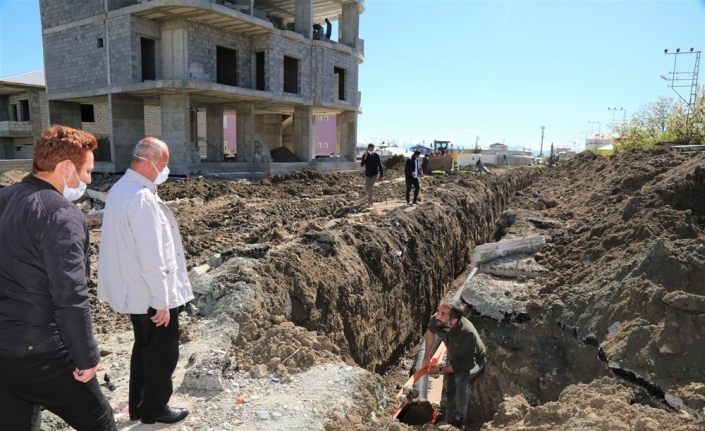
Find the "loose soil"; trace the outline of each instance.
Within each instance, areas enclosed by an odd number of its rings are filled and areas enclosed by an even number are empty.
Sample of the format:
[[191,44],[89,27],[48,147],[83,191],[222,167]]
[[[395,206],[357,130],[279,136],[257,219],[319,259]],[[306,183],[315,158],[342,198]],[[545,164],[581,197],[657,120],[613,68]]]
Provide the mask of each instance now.
[[[195,288],[200,292],[192,316],[183,316],[182,355],[175,377],[175,403],[191,407],[192,416],[180,429],[298,429],[297,417],[306,416],[309,429],[348,430],[440,429],[436,424],[413,427],[385,420],[394,403],[395,386],[404,382],[414,350],[438,301],[451,291],[468,267],[475,244],[539,233],[546,236],[546,246],[533,256],[549,273],[529,283],[527,322],[500,322],[478,314],[471,315],[490,351],[490,364],[473,389],[471,429],[631,429],[702,429],[705,401],[705,350],[700,347],[705,331],[705,291],[701,281],[705,272],[705,183],[705,156],[652,151],[623,153],[608,159],[585,154],[554,167],[498,169],[488,176],[463,173],[422,179],[421,205],[404,206],[404,181],[399,165],[387,170],[385,181],[376,188],[376,205],[364,208],[364,184],[360,173],[319,174],[311,171],[257,182],[194,178],[160,185],[159,195],[170,203],[179,221]],[[126,403],[130,333],[129,321],[93,300],[95,325],[104,354],[103,364],[118,389],[105,392],[118,412]],[[93,255],[98,251],[100,227],[91,228]],[[63,429],[60,420],[48,418],[43,429]],[[115,177],[95,180],[95,186],[105,189]],[[310,403],[296,403],[296,394],[309,393]],[[121,427],[136,427],[119,415]]]

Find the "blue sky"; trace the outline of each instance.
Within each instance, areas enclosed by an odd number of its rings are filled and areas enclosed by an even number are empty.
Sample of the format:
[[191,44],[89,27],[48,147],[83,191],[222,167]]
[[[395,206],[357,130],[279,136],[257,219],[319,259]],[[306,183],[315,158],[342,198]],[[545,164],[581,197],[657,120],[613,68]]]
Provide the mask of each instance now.
[[[544,145],[580,145],[588,134],[608,131],[614,113],[607,108],[617,108],[615,119],[621,119],[625,108],[628,117],[661,95],[678,97],[659,76],[673,70],[673,56],[663,55],[664,48],[705,50],[705,0],[633,1],[580,1],[366,0],[366,12],[361,17],[360,37],[365,40],[365,61],[360,67],[360,86],[363,113],[359,120],[358,140],[364,143],[394,140],[403,145],[436,139],[450,139],[459,146],[472,147],[477,137],[483,148],[495,142],[538,150],[542,126],[546,126]],[[0,77],[42,68],[41,28],[37,0],[0,0]],[[680,56],[681,70],[692,70],[692,56]]]

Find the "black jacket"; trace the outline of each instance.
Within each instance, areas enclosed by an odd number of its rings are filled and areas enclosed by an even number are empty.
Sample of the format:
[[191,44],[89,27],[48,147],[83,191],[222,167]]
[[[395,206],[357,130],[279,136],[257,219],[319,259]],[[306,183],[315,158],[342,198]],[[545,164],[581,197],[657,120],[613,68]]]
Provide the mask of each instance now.
[[365,175],[368,177],[372,177],[378,174],[383,177],[383,169],[380,157],[376,152],[370,155],[366,152],[362,157],[361,166],[365,166]]
[[414,159],[413,157],[406,160],[405,165],[405,175],[406,179],[414,179],[413,173],[415,169],[417,170],[416,174],[416,178],[420,177],[421,171],[421,164],[414,163],[419,159]]
[[88,251],[88,232],[83,214],[76,206],[67,200],[49,183],[30,175],[17,184],[0,189],[0,357],[17,357],[63,349],[67,349],[74,365],[80,369],[91,368],[99,362],[99,352],[93,334],[87,285]]

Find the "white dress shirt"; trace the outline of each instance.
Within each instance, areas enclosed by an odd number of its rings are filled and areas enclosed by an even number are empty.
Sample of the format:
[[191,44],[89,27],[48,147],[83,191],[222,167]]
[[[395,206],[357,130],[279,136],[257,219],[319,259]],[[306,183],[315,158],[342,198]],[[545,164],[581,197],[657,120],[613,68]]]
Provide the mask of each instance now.
[[159,310],[181,306],[194,298],[188,277],[182,241],[174,215],[168,207],[157,195],[155,185],[137,172],[128,169],[124,176],[114,184],[108,194],[104,214],[98,264],[98,298],[109,303],[112,309],[120,313],[146,314],[149,307]]

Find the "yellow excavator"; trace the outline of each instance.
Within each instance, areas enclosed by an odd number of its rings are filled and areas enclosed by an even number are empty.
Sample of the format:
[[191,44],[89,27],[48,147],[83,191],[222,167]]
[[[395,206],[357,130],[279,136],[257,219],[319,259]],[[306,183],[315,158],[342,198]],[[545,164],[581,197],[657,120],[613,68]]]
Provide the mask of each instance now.
[[450,141],[444,140],[433,140],[433,153],[429,157],[428,169],[432,172],[435,171],[439,171],[450,172],[458,168],[457,159],[458,161],[458,152],[452,148]]

